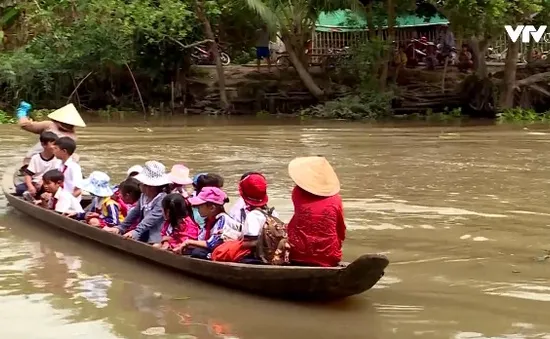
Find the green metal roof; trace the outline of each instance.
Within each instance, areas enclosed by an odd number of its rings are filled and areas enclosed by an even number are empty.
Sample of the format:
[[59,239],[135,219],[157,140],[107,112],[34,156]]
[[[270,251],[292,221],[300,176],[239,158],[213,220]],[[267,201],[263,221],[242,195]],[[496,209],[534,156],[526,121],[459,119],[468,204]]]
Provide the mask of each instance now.
[[[362,16],[349,10],[339,10],[332,12],[325,12],[321,13],[316,24],[316,31],[321,31],[328,32],[335,31],[344,32],[365,30],[367,27],[367,20]],[[413,27],[437,25],[449,24],[449,21],[440,14],[430,18],[425,18],[414,15],[409,15],[407,16],[399,16],[396,20],[396,27],[402,28],[407,27]],[[385,24],[384,27],[388,27]]]

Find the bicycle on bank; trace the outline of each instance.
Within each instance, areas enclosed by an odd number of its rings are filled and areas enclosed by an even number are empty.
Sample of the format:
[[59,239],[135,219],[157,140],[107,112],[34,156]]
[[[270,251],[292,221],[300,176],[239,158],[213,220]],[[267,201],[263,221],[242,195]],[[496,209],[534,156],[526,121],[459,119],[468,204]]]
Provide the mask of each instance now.
[[[304,51],[307,56],[308,60],[308,67],[319,66],[326,71],[335,69],[339,63],[343,60],[350,57],[349,47],[347,46],[343,48],[329,48],[327,54],[311,54],[308,50]],[[275,63],[277,68],[281,71],[288,70],[292,65],[288,52],[276,52],[276,59]],[[318,59],[315,61],[313,60]]]

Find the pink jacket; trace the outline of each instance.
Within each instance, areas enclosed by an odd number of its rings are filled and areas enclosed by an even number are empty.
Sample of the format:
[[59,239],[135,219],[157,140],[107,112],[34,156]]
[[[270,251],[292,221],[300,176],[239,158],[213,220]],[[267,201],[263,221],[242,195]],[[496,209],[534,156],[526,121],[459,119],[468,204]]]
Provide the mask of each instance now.
[[179,245],[188,239],[197,240],[199,232],[199,228],[197,224],[189,217],[187,217],[181,221],[179,225],[179,229],[175,232],[168,221],[164,222],[161,232],[161,237],[168,237],[172,238],[168,241],[171,249]]

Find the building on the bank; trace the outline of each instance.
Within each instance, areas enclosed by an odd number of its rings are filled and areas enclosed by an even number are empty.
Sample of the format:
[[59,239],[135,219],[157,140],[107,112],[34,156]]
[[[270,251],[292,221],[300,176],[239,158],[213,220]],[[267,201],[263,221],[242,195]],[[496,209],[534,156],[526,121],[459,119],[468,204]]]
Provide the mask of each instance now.
[[[368,36],[367,23],[363,16],[348,10],[337,10],[339,11],[321,13],[312,36],[312,55],[327,55],[330,48],[340,48],[353,45],[353,42],[366,41]],[[414,15],[396,17],[395,41],[406,43],[412,39],[424,36],[430,41],[435,42],[439,39],[441,26],[449,24],[448,20],[440,14],[430,18],[419,17]],[[506,55],[508,38],[503,26],[502,34],[493,40],[488,53],[488,60],[497,61],[503,61]],[[546,34],[542,41],[533,46],[541,52],[550,52],[550,39]],[[380,23],[376,23],[378,36],[387,37],[387,26],[385,19]],[[526,58],[527,44],[520,44],[520,62]]]
[[[339,11],[321,13],[317,22],[315,30],[312,39],[312,54],[327,54],[329,48],[341,48],[352,45],[354,41],[363,41],[367,40],[368,32],[366,20],[360,15],[354,13],[350,10],[337,10]],[[401,16],[396,17],[395,42],[405,41],[409,41],[413,38],[419,38],[424,36],[430,41],[437,41],[439,34],[439,27],[450,23],[447,19],[439,15],[429,18],[425,18],[413,15]],[[380,29],[376,33],[386,39],[387,35],[387,27],[384,23],[383,26],[377,25]]]

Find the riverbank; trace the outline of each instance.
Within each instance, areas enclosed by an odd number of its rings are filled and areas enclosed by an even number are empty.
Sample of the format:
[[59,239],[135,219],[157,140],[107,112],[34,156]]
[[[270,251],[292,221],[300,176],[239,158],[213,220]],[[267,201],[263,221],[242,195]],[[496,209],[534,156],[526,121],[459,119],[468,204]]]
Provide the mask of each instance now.
[[[232,107],[231,114],[263,116],[267,115],[296,116],[311,116],[319,118],[354,119],[407,119],[444,120],[460,118],[478,114],[470,109],[467,98],[461,92],[463,83],[468,75],[457,71],[455,67],[449,67],[448,71],[436,70],[428,70],[422,67],[400,70],[387,99],[375,97],[367,102],[380,99],[382,104],[388,106],[382,114],[356,113],[365,108],[363,103],[353,103],[350,80],[342,77],[338,72],[328,74],[319,67],[313,67],[309,70],[317,83],[331,94],[332,100],[336,100],[337,105],[326,108],[316,106],[319,102],[307,90],[293,68],[282,71],[273,66],[270,72],[264,64],[259,72],[254,65],[237,66],[231,65],[224,68],[226,93]],[[128,116],[140,116],[147,120],[152,116],[197,115],[216,115],[221,114],[217,74],[214,66],[199,66],[194,68],[190,76],[173,88],[172,91],[182,92],[177,96],[172,94],[172,100],[160,101],[154,106],[146,105],[140,110],[140,102],[135,102],[133,107],[115,107],[109,106],[103,109],[91,109],[77,100],[72,100],[80,111],[97,115],[104,120],[123,120]],[[10,123],[15,121],[9,113],[15,108],[0,105],[4,110],[0,110],[0,123]],[[498,75],[502,71],[503,64],[494,63],[488,65],[490,71]],[[511,114],[509,111],[506,116],[518,115],[520,120],[533,114],[523,112]],[[34,118],[39,119],[47,114],[49,110],[34,112]]]
[[[318,100],[312,96],[292,68],[282,71],[273,66],[270,73],[266,67],[261,67],[260,73],[254,66],[237,66],[232,65],[224,67],[226,92],[232,107],[231,113],[237,115],[282,115],[299,116],[301,110],[318,104]],[[156,106],[146,105],[145,112],[140,107],[139,102],[135,102],[134,107],[123,108],[110,106],[103,109],[91,109],[77,100],[72,100],[81,111],[93,111],[104,118],[115,117],[139,111],[142,116],[169,115],[192,115],[201,114],[214,115],[220,113],[218,81],[215,67],[207,66],[195,67],[190,77],[186,78],[184,88],[179,83],[177,91],[186,93],[178,95],[179,100],[160,101]],[[446,90],[448,100],[444,101],[439,93],[434,97],[434,90],[438,90],[442,73],[438,71],[428,71],[420,69],[404,69],[397,80],[401,94],[393,102],[396,115],[416,113],[424,113],[429,110],[439,112],[454,108],[457,103],[455,95]],[[313,67],[310,71],[317,83],[331,92],[334,98],[344,97],[351,90],[344,79],[335,79],[336,75],[331,77],[318,67]],[[463,79],[463,75],[453,72],[448,72],[446,78],[447,87],[452,88]],[[0,121],[5,123],[11,120],[9,112],[15,108],[0,104],[3,111],[0,115]],[[53,108],[50,103],[40,103],[36,105]],[[437,99],[426,102],[426,95]]]

